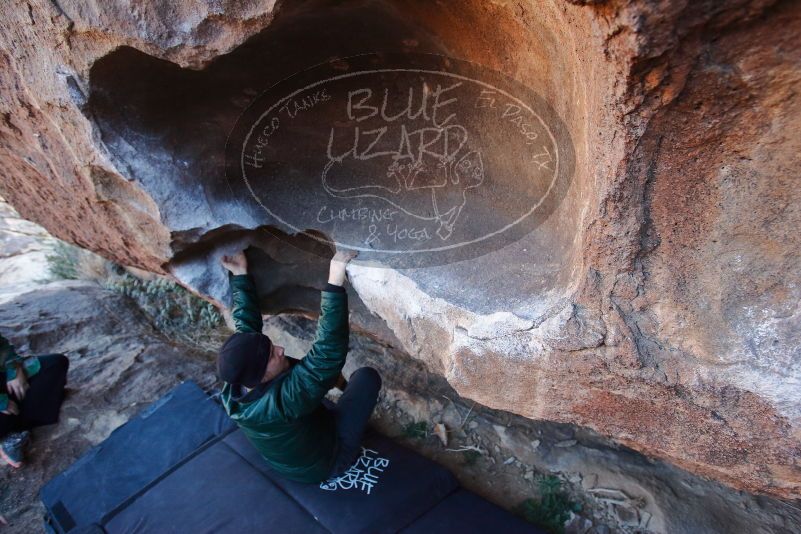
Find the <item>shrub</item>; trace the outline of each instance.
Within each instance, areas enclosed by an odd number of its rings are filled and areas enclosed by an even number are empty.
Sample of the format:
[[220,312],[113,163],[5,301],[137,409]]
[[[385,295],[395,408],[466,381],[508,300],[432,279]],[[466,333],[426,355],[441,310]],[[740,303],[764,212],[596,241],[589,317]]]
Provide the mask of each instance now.
[[51,254],[46,255],[46,260],[48,264],[48,272],[53,280],[66,279],[70,280],[80,278],[80,274],[79,270],[81,249],[80,249],[62,241],[56,241],[53,247]]
[[[143,280],[126,272],[107,281],[103,285],[108,288],[132,298],[153,322],[156,327],[171,339],[198,345],[209,350],[215,350],[217,343],[209,339],[210,333],[222,324],[222,317],[214,306],[198,297],[171,280],[163,278],[155,278],[151,280]],[[208,346],[212,342],[214,347]]]
[[424,421],[420,421],[407,424],[404,428],[403,433],[403,437],[411,439],[422,439],[428,437],[428,424]]
[[576,512],[580,511],[580,505],[571,501],[568,495],[562,488],[562,481],[556,476],[546,476],[539,481],[540,499],[527,499],[518,505],[515,511],[526,520],[549,531],[554,534],[562,534],[564,530],[564,524],[570,517],[570,512]]
[[172,340],[192,344],[209,351],[217,349],[220,343],[218,327],[222,325],[222,317],[213,305],[196,296],[178,284],[166,278],[141,279],[128,272],[124,268],[90,252],[61,241],[56,241],[51,254],[47,255],[48,270],[52,279],[79,279],[96,281],[104,287],[132,298],[153,323],[155,327]]
[[471,466],[475,464],[481,456],[481,453],[475,450],[466,450],[462,452],[463,458],[463,465],[467,466]]

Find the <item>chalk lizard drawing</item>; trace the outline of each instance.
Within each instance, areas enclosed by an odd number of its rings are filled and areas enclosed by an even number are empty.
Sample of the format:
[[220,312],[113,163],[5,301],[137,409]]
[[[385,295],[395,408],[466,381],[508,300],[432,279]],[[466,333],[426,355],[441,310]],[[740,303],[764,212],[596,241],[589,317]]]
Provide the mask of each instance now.
[[[436,232],[443,241],[449,238],[466,203],[468,190],[478,187],[484,182],[484,165],[480,151],[467,148],[468,134],[462,125],[453,124],[443,127],[426,127],[411,131],[402,126],[397,150],[373,152],[372,149],[386,133],[387,127],[363,132],[356,131],[356,140],[352,148],[344,154],[333,156],[331,150],[334,133],[332,128],[328,153],[329,160],[322,171],[322,184],[326,191],[333,196],[341,198],[380,198],[407,214],[420,220],[435,221],[440,225]],[[390,158],[385,175],[371,175],[368,180],[351,169],[354,162],[369,160],[377,157]],[[360,135],[376,135],[367,149],[359,152]]]

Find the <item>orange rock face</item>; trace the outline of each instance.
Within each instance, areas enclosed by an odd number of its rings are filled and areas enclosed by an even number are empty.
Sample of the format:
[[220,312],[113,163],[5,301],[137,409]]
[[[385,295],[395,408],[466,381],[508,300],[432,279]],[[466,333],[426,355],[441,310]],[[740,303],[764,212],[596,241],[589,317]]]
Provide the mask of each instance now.
[[[738,488],[785,498],[801,498],[801,242],[801,191],[797,186],[801,122],[801,5],[791,1],[747,0],[660,3],[538,1],[509,2],[445,1],[254,3],[159,2],[133,8],[83,2],[82,7],[35,0],[0,6],[4,27],[0,35],[0,193],[24,215],[58,236],[124,264],[167,274],[223,305],[228,283],[217,259],[228,250],[247,244],[266,310],[316,312],[315,289],[325,282],[325,247],[266,215],[238,179],[225,174],[226,143],[240,116],[263,90],[320,62],[371,52],[432,53],[473,63],[538,95],[564,132],[553,144],[571,157],[569,180],[540,222],[523,236],[456,261],[406,266],[402,269],[352,265],[353,325],[425,362],[463,395],[488,406],[535,418],[588,426],[635,449]],[[438,198],[439,238],[411,226],[389,237],[442,240],[505,220],[504,206],[536,190],[514,164],[521,152],[519,135],[534,134],[510,111],[504,130],[464,111],[462,129],[477,144],[449,180],[471,185]],[[314,158],[331,128],[343,128],[343,122],[323,113],[304,124],[297,159]],[[362,215],[319,207],[330,216],[303,226],[336,239],[354,237],[341,227]],[[314,193],[290,165],[275,177],[279,193],[304,206]],[[392,170],[420,172],[433,192],[437,173],[413,165]],[[366,210],[390,219],[391,198]],[[301,114],[327,99],[320,93],[293,110]],[[439,209],[455,195],[464,195],[454,212]],[[346,73],[351,65],[343,59],[330,65]],[[283,165],[282,154],[272,154],[271,164]]]

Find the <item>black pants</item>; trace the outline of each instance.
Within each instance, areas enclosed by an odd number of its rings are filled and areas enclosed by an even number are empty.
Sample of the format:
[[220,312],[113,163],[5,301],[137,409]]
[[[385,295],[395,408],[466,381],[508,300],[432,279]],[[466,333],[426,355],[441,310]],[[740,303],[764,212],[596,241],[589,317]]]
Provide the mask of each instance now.
[[64,397],[64,390],[69,363],[68,357],[60,354],[39,356],[41,367],[39,372],[28,379],[29,385],[24,400],[20,402],[8,396],[18,404],[20,415],[0,414],[0,440],[10,432],[25,430],[58,422],[60,408]]
[[364,367],[357,370],[351,375],[346,388],[336,405],[330,408],[334,413],[336,420],[336,426],[339,448],[337,458],[328,478],[342,475],[355,461],[361,455],[361,441],[367,426],[371,414],[376,404],[381,386],[381,377],[375,369],[368,367]]

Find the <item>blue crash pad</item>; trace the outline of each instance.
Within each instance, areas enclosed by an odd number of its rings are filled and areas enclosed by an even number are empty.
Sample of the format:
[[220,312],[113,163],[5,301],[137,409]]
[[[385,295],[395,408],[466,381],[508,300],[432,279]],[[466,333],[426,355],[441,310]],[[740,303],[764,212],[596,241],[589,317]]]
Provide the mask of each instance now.
[[360,533],[394,533],[409,524],[458,488],[458,483],[453,475],[443,467],[377,434],[368,435],[363,444],[363,454],[351,470],[333,484],[304,484],[284,479],[272,471],[242,433],[237,430],[223,440],[245,458],[258,470],[267,476],[288,495],[299,502],[333,534]]
[[52,528],[57,532],[66,532],[75,527],[101,522],[104,515],[116,508],[210,440],[228,433],[236,428],[219,405],[211,399],[193,382],[185,382],[117,429],[104,441],[93,448],[66,470],[47,483],[40,492],[41,499],[48,511]]
[[310,533],[327,533],[307,512],[223,442],[217,442],[158,482],[105,523],[106,532],[121,533],[147,532],[170,533],[227,532]]
[[351,470],[332,484],[303,484],[283,479],[275,474],[220,407],[192,383],[183,384],[116,431],[111,436],[46,485],[40,494],[47,511],[46,525],[51,532],[118,533],[141,532],[189,532],[372,533],[505,532],[542,532],[473,494],[460,488],[455,478],[441,466],[377,434],[365,437],[363,455]]
[[401,531],[404,534],[456,533],[463,534],[528,534],[542,532],[523,520],[473,493],[465,489],[460,489],[450,495],[409,526]]

